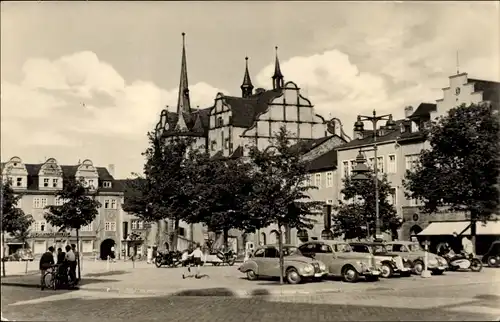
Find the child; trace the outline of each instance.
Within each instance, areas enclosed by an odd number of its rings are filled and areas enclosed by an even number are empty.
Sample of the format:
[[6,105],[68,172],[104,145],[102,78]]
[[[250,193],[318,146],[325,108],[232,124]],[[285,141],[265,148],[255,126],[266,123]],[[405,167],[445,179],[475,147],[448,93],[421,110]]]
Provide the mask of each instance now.
[[[189,273],[191,272],[190,267],[189,254],[189,250],[187,249],[183,251],[181,259],[182,265],[185,267],[187,267],[187,272]],[[188,274],[183,274],[182,276],[184,280]]]
[[199,243],[197,243],[195,248],[194,251],[188,256],[193,258],[193,265],[197,266],[196,267],[196,273],[195,278],[200,278],[200,267],[202,263],[203,251],[202,253],[201,247]]

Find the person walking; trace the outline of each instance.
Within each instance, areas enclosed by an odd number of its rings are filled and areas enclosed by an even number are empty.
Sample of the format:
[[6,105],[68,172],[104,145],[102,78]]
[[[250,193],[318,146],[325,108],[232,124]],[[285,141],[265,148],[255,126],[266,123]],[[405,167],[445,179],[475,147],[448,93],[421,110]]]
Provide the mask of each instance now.
[[114,244],[111,248],[110,253],[110,257],[112,262],[116,262],[115,257],[115,249]]
[[45,287],[45,283],[44,276],[46,272],[47,268],[48,269],[55,264],[54,259],[54,247],[50,246],[48,249],[48,251],[43,254],[40,260],[39,267],[41,274],[41,289],[42,291]]
[[201,247],[199,243],[197,243],[195,248],[192,253],[188,255],[192,260],[193,266],[197,267],[196,268],[196,271],[195,278],[201,278],[200,271],[200,267],[202,264],[202,258],[204,254],[203,253],[201,249]]
[[75,254],[72,250],[71,246],[69,245],[65,246],[66,252],[65,259],[68,264],[69,270],[69,276],[71,280],[71,282],[76,284],[76,258]]

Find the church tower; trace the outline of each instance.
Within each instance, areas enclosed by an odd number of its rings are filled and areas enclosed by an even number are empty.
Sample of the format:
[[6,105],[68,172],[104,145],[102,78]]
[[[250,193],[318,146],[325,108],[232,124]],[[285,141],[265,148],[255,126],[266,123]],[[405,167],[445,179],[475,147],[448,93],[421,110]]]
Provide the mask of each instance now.
[[246,98],[252,95],[254,86],[253,85],[250,78],[248,68],[248,57],[245,57],[246,64],[245,69],[244,77],[242,85],[240,87],[242,91],[242,97],[245,98]]
[[281,74],[280,64],[278,56],[278,48],[276,45],[275,50],[276,50],[275,67],[274,75],[272,76],[273,84],[273,89],[280,89],[284,87],[284,78],[282,72]]
[[190,117],[191,111],[190,103],[188,82],[187,67],[187,63],[185,45],[185,33],[182,33],[182,53],[181,68],[179,89],[178,96],[177,111],[178,119],[176,127],[177,130],[188,130],[187,125],[186,118]]

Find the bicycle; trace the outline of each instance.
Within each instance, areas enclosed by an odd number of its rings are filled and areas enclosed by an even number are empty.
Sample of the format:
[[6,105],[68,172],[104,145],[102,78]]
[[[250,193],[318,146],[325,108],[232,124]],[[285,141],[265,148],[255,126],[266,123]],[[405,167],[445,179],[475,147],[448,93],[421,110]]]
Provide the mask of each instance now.
[[67,267],[65,267],[66,271],[60,272],[61,266],[56,264],[47,269],[44,275],[43,280],[44,285],[41,286],[41,289],[48,288],[56,290],[62,285],[66,285],[71,288],[76,286],[76,281],[72,281],[69,276]]

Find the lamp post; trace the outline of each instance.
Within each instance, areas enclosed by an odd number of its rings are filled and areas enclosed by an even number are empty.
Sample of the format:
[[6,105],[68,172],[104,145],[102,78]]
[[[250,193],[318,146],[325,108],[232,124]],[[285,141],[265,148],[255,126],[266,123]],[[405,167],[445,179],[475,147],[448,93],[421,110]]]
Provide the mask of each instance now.
[[[364,125],[363,121],[368,121],[372,122],[373,130],[373,140],[374,162],[374,174],[375,196],[375,216],[376,218],[375,225],[376,236],[377,240],[380,236],[379,204],[378,174],[377,137],[377,125],[378,121],[387,120],[385,128],[388,130],[394,130],[396,126],[391,114],[381,115],[380,116],[376,115],[376,111],[374,109],[372,116],[357,115],[357,120],[354,125],[354,131],[358,131],[360,132],[364,131]],[[356,172],[354,168],[353,170],[356,174],[353,178],[353,180],[362,179],[361,176],[367,177],[362,171]],[[357,162],[360,156],[359,162],[363,158],[363,165],[365,160],[360,151],[356,160],[357,163],[356,168],[361,164]]]

